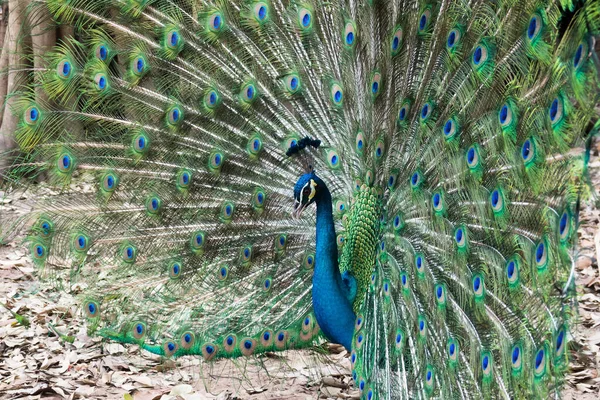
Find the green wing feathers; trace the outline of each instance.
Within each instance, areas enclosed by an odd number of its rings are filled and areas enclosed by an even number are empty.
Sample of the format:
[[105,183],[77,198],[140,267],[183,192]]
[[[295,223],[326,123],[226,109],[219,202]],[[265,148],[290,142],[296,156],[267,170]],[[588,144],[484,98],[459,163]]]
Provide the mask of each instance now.
[[[600,97],[595,39],[600,33],[599,1],[451,1],[342,1],[46,0],[27,11],[48,10],[57,25],[73,26],[73,32],[42,56],[47,67],[30,70],[31,85],[20,88],[11,107],[20,120],[15,135],[21,151],[5,174],[6,182],[20,182],[44,175],[61,193],[41,200],[28,218],[32,226],[26,243],[40,272],[62,288],[76,292],[91,333],[125,343],[134,343],[163,356],[201,355],[206,360],[313,346],[324,340],[311,307],[312,272],[315,262],[315,216],[292,219],[294,182],[310,164],[332,192],[341,268],[357,278],[356,323],[351,359],[354,380],[364,398],[545,398],[559,391],[568,363],[567,341],[575,311],[573,264],[579,198],[584,195],[584,136],[598,118],[594,109]],[[321,140],[321,147],[292,158],[284,153],[305,136]]]

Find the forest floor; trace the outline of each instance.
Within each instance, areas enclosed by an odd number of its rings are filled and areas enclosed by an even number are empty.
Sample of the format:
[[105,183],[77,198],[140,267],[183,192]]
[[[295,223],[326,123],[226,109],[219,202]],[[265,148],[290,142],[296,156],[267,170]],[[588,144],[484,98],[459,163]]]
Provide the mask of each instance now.
[[[349,359],[345,350],[335,345],[325,345],[321,354],[305,351],[291,351],[254,360],[220,361],[208,366],[197,358],[185,357],[176,363],[164,361],[134,346],[123,346],[87,336],[84,321],[69,294],[52,290],[37,282],[29,255],[16,241],[0,248],[0,302],[13,311],[28,318],[29,327],[20,325],[0,303],[0,399],[122,399],[126,400],[271,399],[313,399],[317,398],[358,399],[360,394],[352,387]],[[563,393],[564,399],[591,400],[600,398],[600,276],[598,264],[600,257],[600,200],[592,200],[582,205],[579,233],[579,256],[576,263],[579,307],[579,316],[573,330],[570,371]],[[594,146],[590,168],[594,185],[600,193],[600,140]],[[11,213],[20,213],[28,208],[27,194],[17,199],[3,199]],[[71,336],[72,343],[59,338],[55,332]],[[219,377],[232,375],[232,368],[239,381]]]

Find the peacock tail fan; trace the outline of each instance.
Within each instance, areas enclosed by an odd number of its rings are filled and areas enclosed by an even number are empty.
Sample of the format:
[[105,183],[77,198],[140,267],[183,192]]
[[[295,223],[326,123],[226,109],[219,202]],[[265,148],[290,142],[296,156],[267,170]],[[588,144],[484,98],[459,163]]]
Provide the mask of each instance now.
[[[204,0],[50,0],[33,2],[27,12],[50,13],[55,24],[73,29],[42,56],[45,68],[33,68],[9,105],[20,120],[14,133],[21,151],[3,177],[10,184],[44,176],[60,193],[39,201],[27,218],[31,225],[26,244],[40,273],[65,290],[76,288],[89,333],[168,357],[200,355],[206,363],[222,358],[255,357],[261,353],[314,347],[327,337],[322,328],[340,328],[334,320],[318,321],[312,301],[325,293],[312,282],[320,263],[335,265],[335,288],[343,284],[353,321],[347,332],[353,377],[364,398],[545,398],[560,391],[568,364],[567,342],[575,311],[573,260],[577,238],[577,204],[585,189],[585,136],[598,117],[593,109],[600,99],[595,37],[600,33],[600,1],[500,1]],[[294,219],[294,184],[306,170],[308,157],[313,171],[299,198],[328,192],[320,205],[336,235],[319,244],[319,218],[312,211]],[[289,157],[285,154],[305,137],[318,139],[320,146]],[[75,190],[74,182],[83,177],[93,182],[92,190]],[[336,254],[331,260],[318,256],[320,244]]]

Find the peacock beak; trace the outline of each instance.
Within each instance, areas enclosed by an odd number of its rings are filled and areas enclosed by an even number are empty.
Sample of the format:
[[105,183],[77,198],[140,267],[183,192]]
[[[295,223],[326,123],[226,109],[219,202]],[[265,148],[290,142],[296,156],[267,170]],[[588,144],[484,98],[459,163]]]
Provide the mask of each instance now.
[[296,219],[300,218],[301,215],[305,208],[307,207],[308,203],[307,203],[303,205],[298,201],[296,200],[294,204],[294,209],[292,212],[292,218]]

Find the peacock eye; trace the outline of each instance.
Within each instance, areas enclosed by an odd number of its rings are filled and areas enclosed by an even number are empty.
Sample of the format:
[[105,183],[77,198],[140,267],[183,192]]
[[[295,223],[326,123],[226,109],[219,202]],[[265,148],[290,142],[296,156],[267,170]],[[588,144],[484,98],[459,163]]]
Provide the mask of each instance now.
[[304,188],[303,190],[303,194],[304,196],[308,196],[310,193],[310,189],[308,188]]

